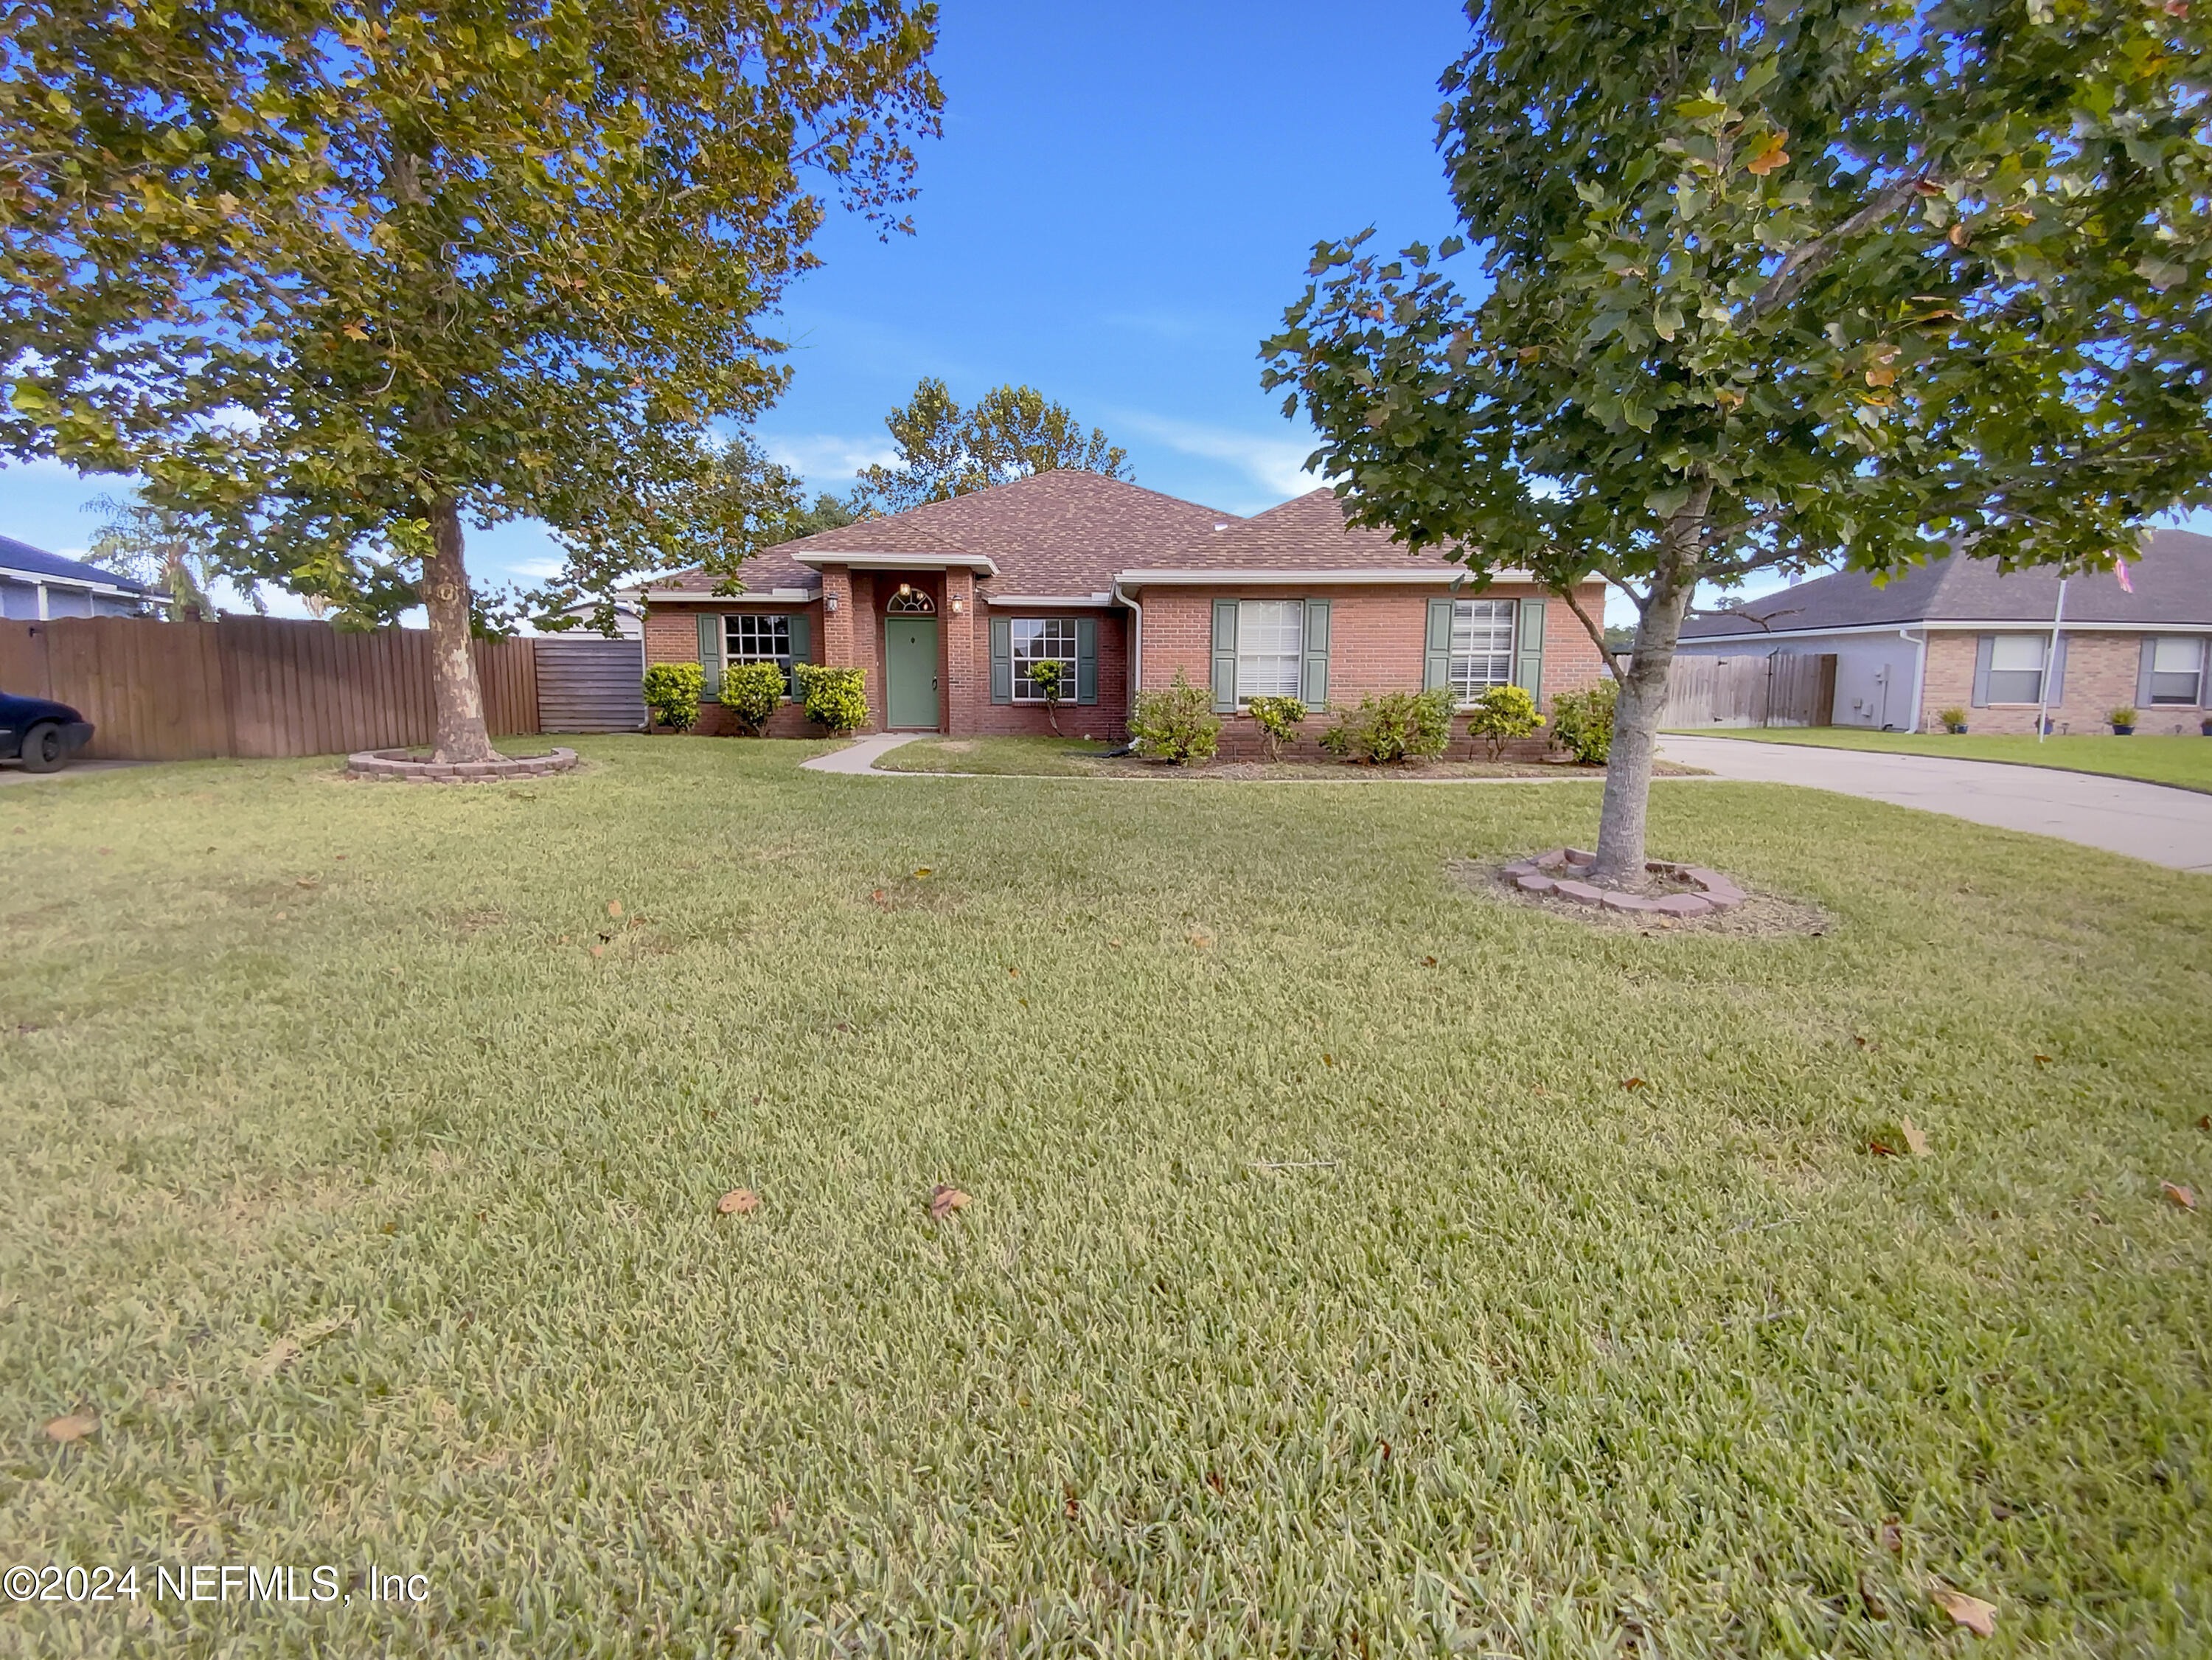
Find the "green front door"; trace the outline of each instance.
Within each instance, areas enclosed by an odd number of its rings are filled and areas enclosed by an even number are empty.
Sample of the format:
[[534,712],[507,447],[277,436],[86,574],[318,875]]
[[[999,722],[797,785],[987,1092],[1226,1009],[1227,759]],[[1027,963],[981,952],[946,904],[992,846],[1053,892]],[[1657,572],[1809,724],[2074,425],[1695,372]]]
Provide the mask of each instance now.
[[896,728],[937,728],[939,724],[938,687],[939,660],[937,618],[890,615],[885,618],[888,726]]

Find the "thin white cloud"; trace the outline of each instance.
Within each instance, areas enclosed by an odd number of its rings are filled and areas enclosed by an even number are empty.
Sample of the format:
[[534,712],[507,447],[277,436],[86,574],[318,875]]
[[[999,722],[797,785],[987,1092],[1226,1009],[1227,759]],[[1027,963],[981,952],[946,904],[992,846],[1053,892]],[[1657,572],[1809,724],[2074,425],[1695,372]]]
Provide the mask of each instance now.
[[896,449],[882,436],[855,438],[842,435],[819,435],[763,436],[763,442],[769,459],[800,475],[817,489],[838,489],[848,485],[855,474],[870,465],[898,465],[901,458]]
[[1308,493],[1326,481],[1305,469],[1305,461],[1316,446],[1311,437],[1292,435],[1273,436],[1128,411],[1118,411],[1112,417],[1118,423],[1186,454],[1228,464],[1243,472],[1251,481],[1273,493],[1278,501]]

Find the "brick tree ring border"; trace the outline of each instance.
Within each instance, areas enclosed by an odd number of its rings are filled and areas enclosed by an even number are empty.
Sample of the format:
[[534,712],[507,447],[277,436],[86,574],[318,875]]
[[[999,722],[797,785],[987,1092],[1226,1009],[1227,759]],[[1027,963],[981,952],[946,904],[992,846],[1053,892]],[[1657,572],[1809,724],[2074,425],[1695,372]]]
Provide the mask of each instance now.
[[544,754],[476,763],[438,763],[416,757],[406,748],[356,752],[347,758],[348,775],[374,780],[433,783],[489,782],[550,775],[574,769],[579,760],[574,749],[556,747]]
[[1596,862],[1595,853],[1560,847],[1502,866],[1499,876],[1523,893],[1553,897],[1616,913],[1648,915],[1686,919],[1725,911],[1743,904],[1748,895],[1731,879],[1705,867],[1651,860],[1644,866],[1650,873],[1670,878],[1686,885],[1686,891],[1660,896],[1630,893],[1599,886],[1570,873],[1586,870]]

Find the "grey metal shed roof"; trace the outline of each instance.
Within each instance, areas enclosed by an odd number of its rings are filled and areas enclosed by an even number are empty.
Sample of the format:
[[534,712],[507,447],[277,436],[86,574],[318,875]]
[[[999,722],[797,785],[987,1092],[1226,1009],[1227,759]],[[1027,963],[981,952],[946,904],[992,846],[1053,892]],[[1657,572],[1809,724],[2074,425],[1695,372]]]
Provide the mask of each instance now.
[[67,585],[118,589],[131,594],[149,595],[155,591],[119,573],[62,557],[11,538],[0,535],[0,573],[18,573]]

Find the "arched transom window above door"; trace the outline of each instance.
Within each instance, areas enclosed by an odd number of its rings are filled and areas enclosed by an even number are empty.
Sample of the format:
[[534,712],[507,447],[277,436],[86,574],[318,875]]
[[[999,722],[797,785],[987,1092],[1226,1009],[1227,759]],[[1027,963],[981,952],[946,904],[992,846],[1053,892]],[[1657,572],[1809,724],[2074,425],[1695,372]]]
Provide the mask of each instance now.
[[890,596],[886,605],[886,612],[896,615],[933,615],[935,611],[933,600],[927,592],[902,584]]

